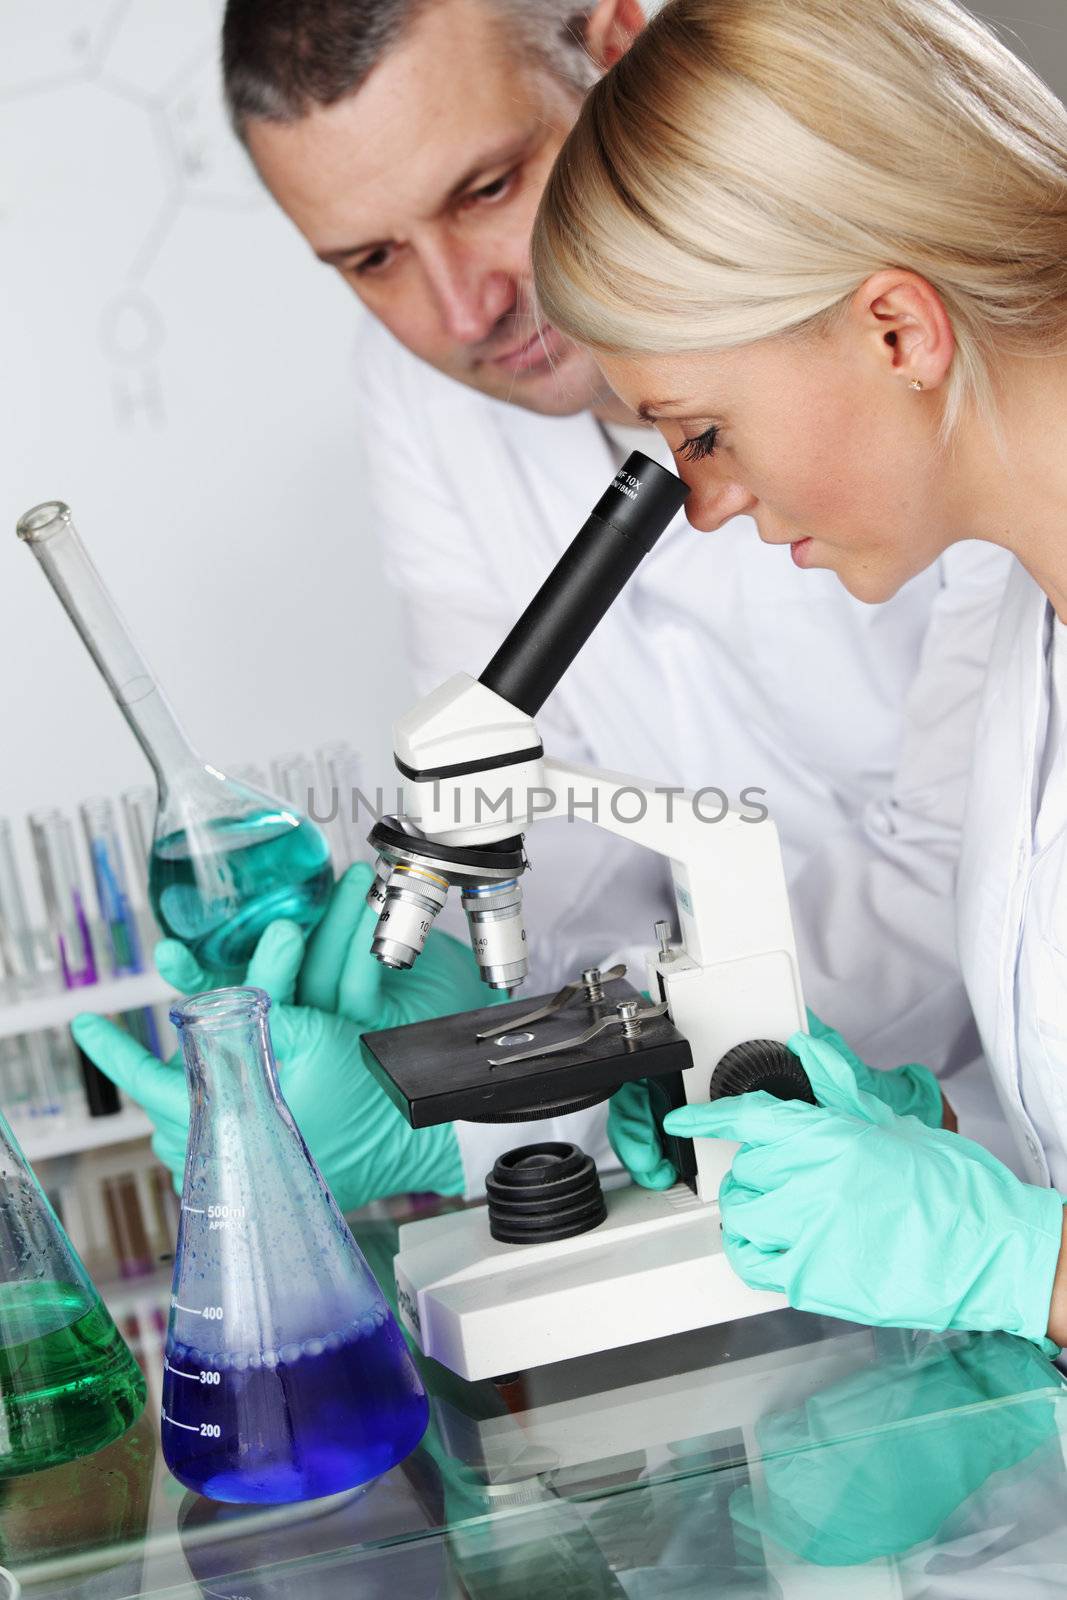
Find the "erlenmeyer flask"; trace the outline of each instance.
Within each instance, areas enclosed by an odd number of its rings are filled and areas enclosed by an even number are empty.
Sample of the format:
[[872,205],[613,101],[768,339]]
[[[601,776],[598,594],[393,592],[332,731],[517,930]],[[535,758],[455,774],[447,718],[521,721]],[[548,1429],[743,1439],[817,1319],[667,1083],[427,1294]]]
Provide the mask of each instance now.
[[222,973],[245,965],[264,927],[275,918],[287,917],[309,930],[320,918],[334,879],[328,843],[322,831],[300,812],[279,799],[237,783],[199,757],[182,732],[167,701],[126,628],[74,528],[68,506],[51,501],[31,509],[18,521],[18,536],[29,545],[71,619],[152,766],[159,795],[149,869],[149,897],[161,929],[186,944],[205,968]]
[[191,1117],[164,1372],[162,1438],[166,1463],[181,1482],[214,1500],[267,1503],[315,1498],[356,1486],[394,1466],[418,1444],[428,1421],[428,1403],[418,1374],[384,1297],[303,1142],[279,1089],[267,1021],[270,999],[258,988],[212,990],[177,1005],[170,1016],[180,1033],[190,1091]]
[[139,1416],[146,1399],[145,1381],[21,1151],[6,1120],[0,1114],[0,1478],[38,1470],[99,1449],[123,1432]]

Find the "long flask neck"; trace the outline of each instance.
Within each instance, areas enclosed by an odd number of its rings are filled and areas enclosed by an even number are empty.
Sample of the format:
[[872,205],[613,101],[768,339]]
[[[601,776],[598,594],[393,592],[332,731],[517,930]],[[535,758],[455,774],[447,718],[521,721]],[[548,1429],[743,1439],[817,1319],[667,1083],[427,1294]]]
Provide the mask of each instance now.
[[[192,1115],[192,1142],[199,1146],[198,1154],[232,1155],[238,1144],[243,1149],[249,1130],[277,1117],[288,1126],[292,1119],[280,1095],[265,1005],[253,1002],[242,1008],[240,998],[251,991],[216,991],[220,1004],[225,996],[231,1013],[222,1021],[210,1016],[211,994],[198,996],[193,1004],[209,1010],[208,1021],[184,1020],[179,1023]],[[190,1006],[178,1007],[171,1017],[188,1017]]]
[[180,771],[201,765],[76,532],[68,508],[58,503],[30,511],[19,523],[19,536],[28,544],[78,632],[153,769],[162,798]]

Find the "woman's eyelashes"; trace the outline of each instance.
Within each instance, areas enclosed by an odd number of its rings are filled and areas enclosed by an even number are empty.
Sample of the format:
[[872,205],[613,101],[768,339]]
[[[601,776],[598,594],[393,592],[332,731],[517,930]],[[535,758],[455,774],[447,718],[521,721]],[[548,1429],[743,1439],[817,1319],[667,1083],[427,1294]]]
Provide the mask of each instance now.
[[697,461],[709,457],[714,451],[720,431],[719,425],[712,425],[696,436],[685,438],[675,453],[688,461]]

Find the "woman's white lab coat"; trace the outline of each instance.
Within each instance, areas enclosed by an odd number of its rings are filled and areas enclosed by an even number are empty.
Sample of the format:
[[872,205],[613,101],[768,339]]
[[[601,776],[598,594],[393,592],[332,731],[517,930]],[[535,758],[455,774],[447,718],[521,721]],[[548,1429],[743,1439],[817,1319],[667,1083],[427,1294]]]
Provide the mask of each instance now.
[[1019,1149],[1022,1176],[1067,1192],[1067,753],[1062,741],[1040,798],[1039,789],[1050,709],[1048,650],[1053,620],[1046,596],[1020,565],[1011,574],[993,641],[988,678],[978,718],[974,765],[965,814],[958,903],[961,965],[1000,1102]]

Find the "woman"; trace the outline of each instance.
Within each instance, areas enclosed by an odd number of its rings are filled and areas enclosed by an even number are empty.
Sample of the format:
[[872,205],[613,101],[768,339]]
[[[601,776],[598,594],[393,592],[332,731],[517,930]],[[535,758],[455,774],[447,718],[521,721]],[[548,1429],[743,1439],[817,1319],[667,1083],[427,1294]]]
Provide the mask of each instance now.
[[1067,1188],[1067,275],[1067,112],[1037,78],[954,0],[672,0],[595,90],[560,155],[539,211],[533,258],[546,319],[593,349],[614,389],[663,433],[690,488],[688,518],[704,531],[749,511],[767,544],[788,545],[798,567],[830,567],[856,597],[881,602],[961,538],[989,539],[1017,556],[998,630],[978,735],[958,887],[961,962],[989,1061],[1030,1181],[1023,1183],[977,1145],[890,1110],[841,1041],[794,1038],[821,1104],[813,1108],[754,1095],[672,1113],[668,1131],[734,1138],[743,1144],[721,1191],[723,1233],[736,1270],[753,1285],[785,1291],[795,1305],[875,1323],[1002,1330],[1067,1342],[1067,1255],[1062,1194]]

